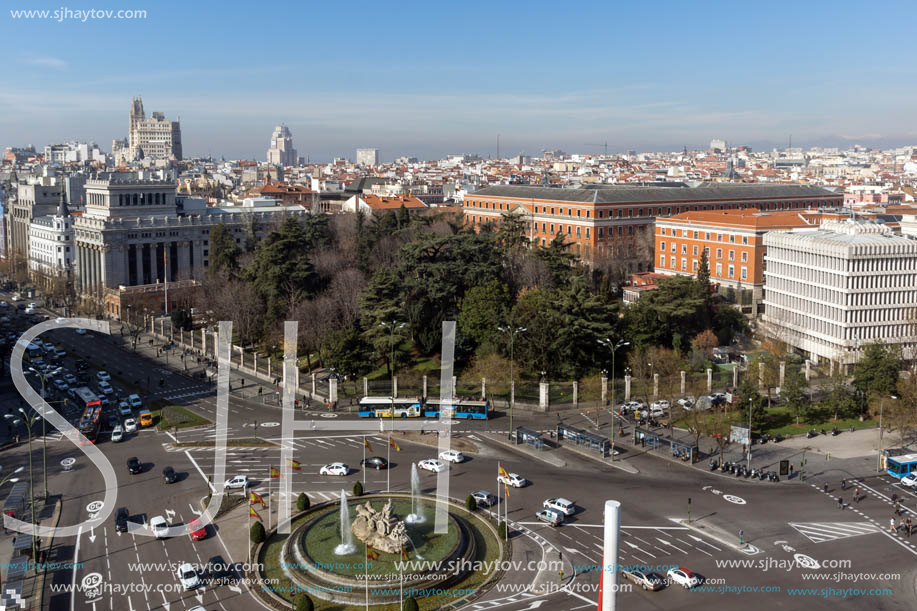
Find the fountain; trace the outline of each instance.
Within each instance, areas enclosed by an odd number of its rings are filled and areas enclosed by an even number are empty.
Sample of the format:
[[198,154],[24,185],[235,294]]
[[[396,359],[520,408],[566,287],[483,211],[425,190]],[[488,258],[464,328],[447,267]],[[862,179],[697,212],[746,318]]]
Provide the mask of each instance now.
[[334,548],[334,554],[340,556],[349,555],[355,553],[357,548],[353,543],[353,536],[351,530],[350,518],[346,492],[342,488],[341,493],[340,517],[341,543]]
[[[404,522],[411,525],[424,523],[426,519],[422,512],[422,501],[419,499],[420,495],[420,480],[418,471],[415,463],[412,463],[411,474],[411,513],[404,518]],[[415,497],[417,499],[415,507]]]

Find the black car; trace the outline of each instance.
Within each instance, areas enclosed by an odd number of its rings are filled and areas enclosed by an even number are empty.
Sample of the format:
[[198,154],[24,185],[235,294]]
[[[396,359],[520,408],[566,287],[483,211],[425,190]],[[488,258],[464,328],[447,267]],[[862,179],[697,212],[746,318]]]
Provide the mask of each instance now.
[[111,414],[108,419],[108,423],[109,427],[113,430],[117,426],[121,424],[120,419],[116,414]]
[[177,481],[177,474],[171,466],[166,466],[162,472],[163,478],[166,484],[170,484]]
[[79,360],[75,362],[75,367],[77,371],[85,371],[90,366],[86,362],[82,360]]
[[142,469],[142,465],[137,457],[132,457],[128,459],[127,464],[130,474],[137,474],[141,473]]
[[361,466],[370,467],[377,469],[376,470],[388,468],[388,464],[385,458],[381,457],[369,457],[361,461]]
[[117,509],[115,520],[115,527],[117,532],[127,532],[127,522],[129,517],[129,513],[128,508],[122,507]]
[[232,565],[225,561],[222,556],[218,555],[210,558],[208,562],[208,576],[212,584],[232,584],[234,575]]

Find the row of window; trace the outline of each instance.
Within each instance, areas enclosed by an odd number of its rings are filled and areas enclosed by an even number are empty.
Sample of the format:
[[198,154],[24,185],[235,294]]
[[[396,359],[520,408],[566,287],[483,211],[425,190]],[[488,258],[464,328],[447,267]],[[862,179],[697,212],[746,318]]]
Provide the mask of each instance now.
[[[736,270],[734,265],[728,265],[727,270],[727,275],[723,275],[723,263],[716,263],[713,270],[712,276],[716,278],[727,279],[736,279],[735,274]],[[671,255],[669,259],[670,265],[666,267],[666,255],[660,253],[659,258],[659,267],[674,270],[678,270],[677,258]],[[684,272],[688,272],[688,258],[682,257],[680,260],[680,271]],[[748,267],[741,267],[739,279],[744,280],[748,280]],[[691,271],[696,273],[699,268],[699,260],[693,259],[691,263]]]
[[[748,255],[747,251],[742,251],[740,254],[740,259],[742,263],[748,263]],[[692,245],[692,255],[696,257],[699,256],[699,245]],[[728,252],[728,261],[735,261],[735,250],[730,249]],[[719,247],[716,251],[716,259],[723,259],[723,249]],[[681,243],[681,254],[688,254],[687,244]],[[660,241],[659,252],[665,252],[666,248],[666,242]],[[677,253],[677,244],[673,241],[671,244],[671,253]],[[705,247],[704,250],[709,259],[711,251],[709,247]]]
[[[703,239],[710,242],[713,236],[715,236],[715,240],[721,242],[727,240],[731,243],[737,243],[736,234],[726,234],[718,233],[714,234],[707,232],[690,231],[683,229],[681,230],[672,228],[670,233],[666,227],[660,227],[658,233],[661,235],[671,235],[674,237],[679,237],[698,239]],[[746,234],[741,237],[741,244],[745,245],[749,245],[749,238]]]

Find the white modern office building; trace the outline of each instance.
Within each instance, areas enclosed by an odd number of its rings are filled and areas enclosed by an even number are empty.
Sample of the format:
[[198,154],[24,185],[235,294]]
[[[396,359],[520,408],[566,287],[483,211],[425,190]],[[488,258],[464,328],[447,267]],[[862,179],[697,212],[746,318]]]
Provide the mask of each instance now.
[[293,140],[291,132],[285,124],[280,124],[275,127],[270,140],[270,146],[266,155],[266,159],[269,164],[283,167],[296,165],[297,161],[297,152],[293,145]]
[[379,153],[378,149],[370,148],[361,148],[356,150],[356,165],[371,167],[379,164]]
[[818,230],[767,233],[764,239],[767,250],[765,261],[765,313],[763,319],[767,333],[808,354],[813,360],[826,359],[846,366],[856,363],[858,349],[875,342],[901,346],[904,358],[914,359],[917,337],[917,240],[893,234],[889,227],[879,224],[847,220],[824,222]]
[[65,201],[64,193],[61,191],[58,209],[54,215],[48,215],[34,218],[29,227],[29,271],[33,279],[47,285],[55,278],[63,276],[69,278],[71,273],[74,253],[72,219]]

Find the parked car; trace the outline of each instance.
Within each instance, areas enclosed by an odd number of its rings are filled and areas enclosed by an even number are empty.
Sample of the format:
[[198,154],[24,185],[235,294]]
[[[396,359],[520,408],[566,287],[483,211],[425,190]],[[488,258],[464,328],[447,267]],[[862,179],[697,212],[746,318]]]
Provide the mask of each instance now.
[[115,519],[115,526],[116,532],[127,532],[127,523],[129,516],[129,512],[126,507],[122,507],[117,509]]
[[323,465],[320,470],[320,475],[325,475],[346,476],[349,472],[349,466],[341,462],[337,462]]
[[120,419],[117,414],[110,414],[108,420],[108,425],[112,430],[121,424]]
[[111,395],[114,391],[112,387],[109,383],[101,380],[98,384],[98,389],[102,394],[107,395]]
[[225,561],[221,554],[210,558],[207,564],[209,580],[211,584],[217,584],[221,585],[225,584],[232,583],[234,575],[232,569],[232,565]]
[[135,394],[129,394],[127,401],[131,408],[139,409],[143,407],[143,402],[139,395]]
[[124,435],[122,427],[120,425],[116,425],[112,432],[111,441],[117,443],[123,441],[123,435]]
[[201,585],[200,579],[198,573],[190,563],[184,563],[177,569],[177,574],[183,587],[186,591],[194,589]]
[[497,499],[487,491],[483,490],[479,490],[471,493],[471,495],[475,500],[478,507],[488,508],[497,503]]
[[369,457],[361,461],[361,466],[369,468],[370,467],[374,468],[377,470],[384,469],[388,468],[388,464],[385,458],[381,457]]
[[917,472],[913,472],[904,476],[900,479],[900,483],[904,486],[913,488],[917,488]]
[[657,591],[663,588],[665,584],[664,579],[656,573],[650,572],[646,572],[639,570],[632,570],[622,569],[623,575],[639,587],[645,590]]
[[101,382],[110,382],[111,378],[110,374],[103,370],[96,373],[96,379]]
[[563,515],[560,513],[551,509],[543,509],[536,512],[536,518],[551,525],[556,527],[563,523]]
[[129,417],[132,416],[132,411],[130,406],[127,401],[121,401],[119,404],[119,413],[123,416]]
[[130,474],[138,474],[142,472],[142,465],[137,457],[132,457],[127,460],[127,464]]
[[434,459],[427,459],[421,461],[417,463],[419,469],[427,470],[436,473],[444,471],[446,469],[446,465],[438,460]]
[[127,418],[124,422],[124,426],[125,432],[132,433],[137,433],[137,426],[136,421],[132,418]]
[[248,486],[247,480],[247,476],[243,475],[237,475],[227,480],[224,484],[224,488],[235,489],[244,489]]
[[686,568],[680,567],[676,569],[670,569],[667,573],[667,577],[670,582],[682,586],[687,589],[693,588],[700,584],[700,580],[695,573]]
[[506,484],[513,487],[518,488],[526,486],[528,482],[525,478],[515,473],[507,473],[508,477],[502,475],[498,475],[497,480],[500,483]]
[[543,503],[543,507],[547,509],[552,509],[562,513],[566,516],[574,515],[575,511],[575,507],[574,502],[564,498],[560,497],[545,500]]
[[66,373],[63,377],[63,379],[69,384],[67,385],[72,385],[77,383],[77,379],[74,375],[70,373]]
[[160,539],[167,538],[169,525],[165,518],[161,516],[156,516],[150,520],[149,525],[156,539]]
[[171,466],[167,466],[163,469],[162,473],[165,484],[171,484],[177,482],[177,474]]
[[447,450],[439,454],[439,459],[442,460],[455,463],[462,463],[465,459],[464,455],[460,451],[454,450]]

